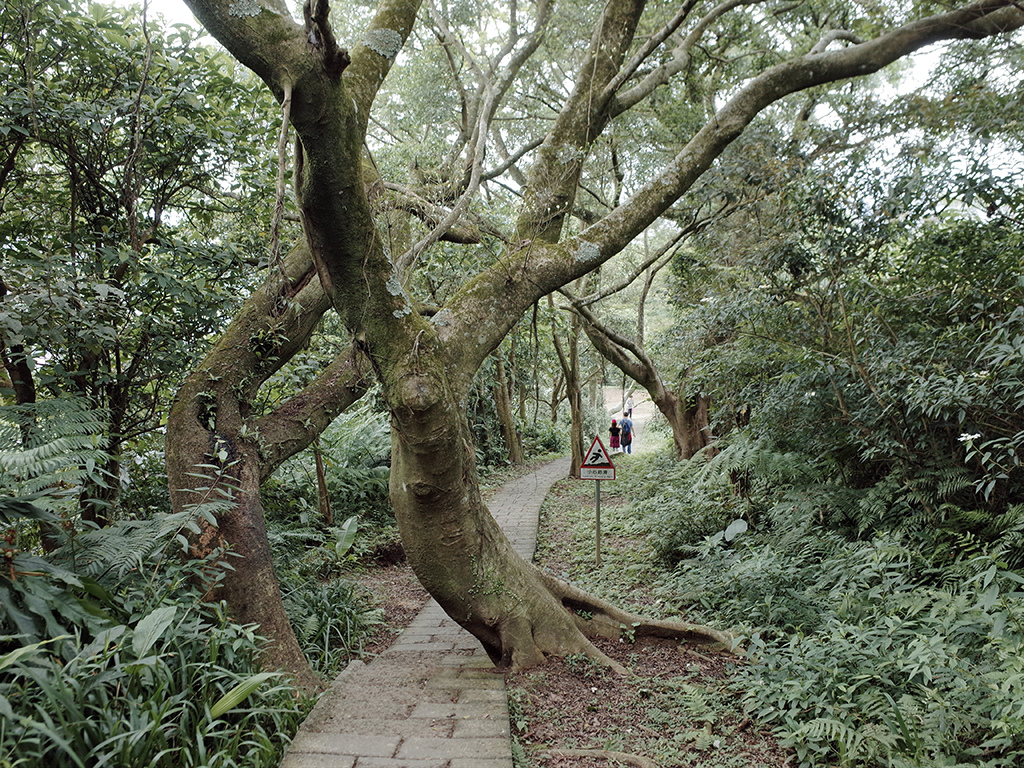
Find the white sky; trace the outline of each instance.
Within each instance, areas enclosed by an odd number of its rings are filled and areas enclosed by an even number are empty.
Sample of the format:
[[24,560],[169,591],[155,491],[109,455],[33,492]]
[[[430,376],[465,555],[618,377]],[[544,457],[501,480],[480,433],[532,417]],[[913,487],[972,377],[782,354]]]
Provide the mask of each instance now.
[[[186,23],[192,26],[200,26],[183,0],[149,0],[148,5],[150,14],[163,16],[169,23]],[[144,0],[113,0],[116,4],[124,6],[143,5]]]

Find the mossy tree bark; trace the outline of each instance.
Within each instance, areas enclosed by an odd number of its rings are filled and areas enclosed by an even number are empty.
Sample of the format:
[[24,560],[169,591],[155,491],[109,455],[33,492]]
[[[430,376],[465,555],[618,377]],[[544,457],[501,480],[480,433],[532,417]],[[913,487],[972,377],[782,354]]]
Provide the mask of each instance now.
[[[661,172],[627,201],[577,235],[561,242],[563,223],[573,207],[583,159],[612,118],[646,95],[625,86],[638,66],[625,62],[645,3],[636,0],[608,3],[600,14],[574,88],[538,150],[525,187],[514,238],[491,267],[474,276],[429,320],[417,311],[382,246],[364,190],[362,161],[367,122],[375,94],[417,17],[418,0],[384,0],[363,40],[346,53],[339,48],[327,22],[327,1],[313,1],[306,24],[296,24],[276,0],[186,0],[205,26],[231,53],[260,76],[280,101],[291,96],[291,120],[301,146],[302,165],[297,189],[305,232],[323,288],[375,371],[392,418],[391,495],[408,557],[420,581],[455,620],[476,635],[496,663],[520,666],[539,663],[546,655],[580,652],[601,656],[585,636],[601,622],[579,617],[594,601],[545,576],[514,553],[482,502],[464,405],[474,373],[536,300],[594,270],[617,253],[676,202],[762,109],[795,91],[871,72],[935,40],[979,36],[1024,23],[1024,12],[1009,2],[980,2],[954,12],[913,23],[845,49],[799,55],[747,81]],[[688,626],[681,630],[713,640],[716,633]],[[669,77],[668,65],[654,69]]]
[[332,362],[305,388],[269,414],[255,414],[250,407],[260,386],[302,347],[329,306],[305,243],[298,245],[246,301],[222,337],[185,380],[169,413],[165,449],[172,508],[177,512],[205,507],[216,511],[216,527],[197,515],[203,533],[192,541],[193,557],[220,557],[231,565],[210,596],[227,602],[236,621],[261,624],[261,633],[272,640],[264,662],[271,669],[286,669],[298,684],[311,689],[320,685],[299,646],[284,609],[265,528],[260,486],[284,460],[307,447],[339,413],[365,393],[370,367],[352,348]]

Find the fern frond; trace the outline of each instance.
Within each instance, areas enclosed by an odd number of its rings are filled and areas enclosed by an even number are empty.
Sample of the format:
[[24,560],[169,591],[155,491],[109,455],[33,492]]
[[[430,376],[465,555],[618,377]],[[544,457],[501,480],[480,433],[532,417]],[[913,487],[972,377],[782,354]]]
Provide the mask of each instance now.
[[824,741],[830,743],[842,757],[845,764],[853,764],[855,756],[859,754],[865,739],[864,735],[858,727],[834,718],[818,717],[801,726],[794,734],[795,738],[801,741],[818,742]]
[[174,546],[186,547],[185,532],[199,532],[198,521],[202,519],[210,521],[204,510],[190,509],[179,513],[159,513],[148,519],[120,520],[105,528],[86,531],[78,535],[62,550],[61,555],[73,557],[77,561],[79,571],[91,576],[110,571],[123,577],[128,571],[144,569],[156,559],[163,556]]
[[763,439],[753,439],[742,432],[732,437],[717,454],[706,463],[698,476],[699,481],[708,481],[714,478],[728,477],[730,473],[741,472],[750,472],[777,485],[797,482],[806,483],[816,479],[817,473],[806,455],[795,452],[781,452],[772,447],[770,441]]
[[91,408],[82,399],[62,398],[28,405],[0,407],[0,485],[16,496],[37,496],[36,504],[50,511],[56,511],[76,495],[76,489],[87,477],[102,483],[101,468],[106,463],[107,453],[100,448],[107,426],[105,413]]

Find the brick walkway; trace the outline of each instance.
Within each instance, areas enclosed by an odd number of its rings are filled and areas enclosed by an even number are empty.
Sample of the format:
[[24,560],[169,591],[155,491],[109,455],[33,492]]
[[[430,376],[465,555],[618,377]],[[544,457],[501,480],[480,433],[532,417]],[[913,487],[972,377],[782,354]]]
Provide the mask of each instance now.
[[[279,768],[513,768],[509,734],[508,708],[503,676],[496,671],[476,640],[446,616],[435,601],[430,601],[390,648],[367,665],[357,661],[347,667],[323,695],[292,742]],[[531,559],[536,543],[539,508],[552,484],[568,474],[569,459],[559,459],[501,488],[491,497],[489,508],[520,554]]]

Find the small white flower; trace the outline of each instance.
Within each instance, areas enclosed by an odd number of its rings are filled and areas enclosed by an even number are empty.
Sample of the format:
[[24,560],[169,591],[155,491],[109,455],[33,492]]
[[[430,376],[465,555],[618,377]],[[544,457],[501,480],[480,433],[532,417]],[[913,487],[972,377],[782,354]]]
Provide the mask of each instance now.
[[980,433],[971,434],[967,433],[963,433],[958,437],[959,441],[963,443],[970,442],[977,439],[981,437]]

